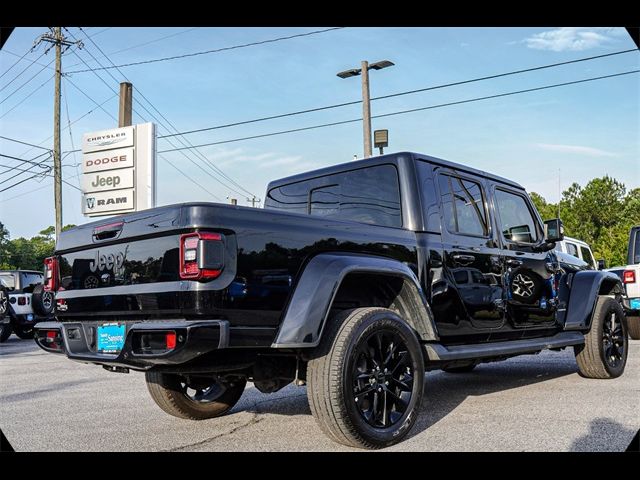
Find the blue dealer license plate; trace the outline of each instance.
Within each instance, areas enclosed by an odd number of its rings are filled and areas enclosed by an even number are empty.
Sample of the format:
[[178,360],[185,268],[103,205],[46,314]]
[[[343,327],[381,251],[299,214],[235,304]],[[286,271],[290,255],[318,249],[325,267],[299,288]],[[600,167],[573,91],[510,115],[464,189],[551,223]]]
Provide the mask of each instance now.
[[633,309],[640,309],[640,298],[630,299],[630,307]]
[[104,353],[117,353],[122,350],[124,343],[126,331],[126,325],[110,324],[105,324],[97,328],[97,351]]

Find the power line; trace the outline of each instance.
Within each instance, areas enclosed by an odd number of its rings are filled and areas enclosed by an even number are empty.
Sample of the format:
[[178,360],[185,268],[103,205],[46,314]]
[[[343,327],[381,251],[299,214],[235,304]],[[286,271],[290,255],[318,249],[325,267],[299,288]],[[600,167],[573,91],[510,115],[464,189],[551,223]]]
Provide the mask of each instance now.
[[19,140],[8,137],[2,136],[0,134],[0,138],[9,141],[33,147],[33,148],[37,148],[48,151],[52,151],[49,149],[43,147]]
[[[172,164],[173,168],[174,167],[187,178],[195,183],[202,188],[204,188],[196,182],[178,167]],[[90,96],[85,93],[76,85],[67,78],[72,85],[79,90],[92,101],[96,103]],[[187,156],[186,158],[192,162],[195,165],[202,169],[206,173],[210,175],[210,173],[205,170],[198,164],[194,160]],[[114,91],[111,86],[104,81],[98,74],[94,72],[103,82],[111,91]],[[92,55],[92,53],[85,48],[85,51],[100,64],[98,60]],[[107,72],[117,83],[119,81],[109,72]],[[76,54],[81,61],[86,64],[86,62],[83,58]],[[205,189],[209,193],[215,198],[219,199],[217,196]],[[145,122],[147,120],[136,112]],[[143,105],[141,105],[145,110],[151,114]],[[75,36],[69,32],[71,36],[75,39]],[[113,119],[117,121],[112,115]],[[106,113],[111,116],[107,111]],[[217,179],[212,176],[212,178]],[[117,91],[116,94],[117,96]],[[162,122],[157,122],[160,123]]]
[[[0,194],[1,193],[17,186],[27,181],[39,176],[41,177],[45,175],[44,172],[40,172],[42,173],[37,173],[27,178],[17,182],[11,185],[0,190]],[[0,184],[3,183],[5,182],[0,182]]]
[[23,103],[29,98],[42,88],[45,85],[53,78],[54,78],[55,74],[54,74],[49,77],[46,80],[30,93],[19,102],[12,107],[1,115],[0,118],[1,119],[3,118]]
[[[390,98],[422,92],[488,80],[540,70],[612,56],[638,51],[635,49],[631,49],[600,55],[587,57],[561,62],[501,73],[454,82],[448,83],[381,96],[371,98],[371,101]],[[157,138],[160,139],[180,135],[184,135],[254,123],[304,114],[336,108],[363,103],[361,100],[347,102],[281,114],[268,116],[259,118],[192,130],[179,133],[160,136]]]
[[[117,54],[154,43],[189,32],[197,29],[200,27],[194,27],[175,33],[171,34],[149,41],[109,53],[108,55],[112,55]],[[80,29],[90,38],[96,36],[96,34],[90,36],[86,34],[87,28]],[[77,63],[69,66],[68,68],[72,68],[78,65],[82,64],[82,61]],[[106,58],[106,53],[100,57],[97,58]]]
[[[406,110],[372,116],[372,118],[381,118],[426,110],[467,103],[525,93],[553,88],[588,82],[627,75],[640,72],[640,69],[614,74],[590,78],[533,88],[499,94],[468,99]],[[227,140],[196,145],[196,147],[200,147],[230,143],[246,140],[273,136],[315,129],[357,122],[361,122],[362,118],[329,123],[294,129],[287,130]],[[160,153],[166,153],[179,150],[177,149],[168,149],[157,152]]]
[[45,55],[44,51],[39,57],[32,61],[19,73],[11,80],[3,86],[0,89],[0,91],[2,91],[6,88],[18,78],[27,70],[37,62],[41,57]]
[[[69,136],[72,149],[75,150],[75,147],[71,127],[70,129],[71,124],[69,112],[68,100],[68,96],[66,86],[66,82],[62,83],[65,104],[65,108],[67,119]],[[80,188],[80,178],[79,180],[80,171],[79,171],[75,153],[73,153],[73,158],[75,165],[75,169],[78,176],[78,185]]]
[[[195,148],[193,153],[196,153],[200,159],[216,173],[248,194],[254,196],[254,194],[250,192],[236,182],[227,175],[204,155]],[[181,150],[182,155],[204,171],[210,176],[224,187],[229,189],[240,195],[245,195],[231,187],[224,182],[209,173],[197,164]],[[155,106],[138,88],[137,91],[144,100],[177,132],[177,129]],[[140,106],[160,124],[167,130],[170,131],[154,114],[141,104]],[[110,59],[91,38],[88,38],[105,58],[113,65],[115,65]],[[187,139],[183,140],[179,137],[178,140],[184,147],[193,146]],[[90,51],[85,49],[90,56],[102,66],[102,65],[93,55]],[[126,75],[116,66],[119,73],[128,81]],[[109,72],[107,72],[115,81],[119,83],[117,79]],[[170,142],[171,146],[176,146]],[[95,76],[99,74],[94,72]]]
[[12,97],[12,96],[23,88],[35,78],[50,65],[55,61],[53,60],[49,63],[50,64],[45,66],[34,75],[31,77],[10,94],[2,100],[1,99],[0,104],[4,103],[7,100]]
[[164,160],[164,161],[175,169],[193,183],[198,186],[214,198],[219,200],[221,201],[219,197],[200,184],[200,183],[195,180],[171,162],[165,157],[161,155],[158,155],[158,157]]
[[[35,167],[39,167],[50,171],[52,167],[43,164],[49,160],[51,153],[46,151],[44,154],[39,155],[34,158],[30,160],[23,159],[18,157],[11,156],[4,154],[0,154],[1,157],[8,158],[19,161],[23,163],[28,163],[32,165],[26,169],[27,172],[32,171]],[[0,182],[0,184],[5,183],[19,176],[25,172],[21,172]],[[38,163],[33,161],[44,155],[48,155],[48,157]],[[1,176],[13,170],[13,167],[10,168],[0,173]]]
[[70,71],[69,74],[82,73],[91,71],[112,69],[159,62],[195,56],[232,50],[281,41],[296,38],[319,34],[341,29],[346,27],[333,27],[326,29],[313,31],[304,33],[281,37],[238,45],[227,47],[192,53],[142,61],[116,65],[109,67],[91,68],[80,70]]
[[[0,79],[1,78],[5,75],[23,60],[26,55],[31,52],[31,49],[30,49],[18,59],[18,60],[0,75]],[[20,55],[14,54],[5,50],[2,50],[13,55],[18,56]]]
[[[1,50],[0,49],[0,53],[6,53],[16,57],[20,57],[20,59],[24,58],[24,55],[21,57],[17,54],[13,52],[9,51],[5,48]],[[45,64],[37,62],[34,62],[38,65],[41,66],[45,66]],[[50,67],[48,64],[47,67],[53,70],[54,70],[54,67]],[[31,51],[31,50],[32,49],[28,50]]]

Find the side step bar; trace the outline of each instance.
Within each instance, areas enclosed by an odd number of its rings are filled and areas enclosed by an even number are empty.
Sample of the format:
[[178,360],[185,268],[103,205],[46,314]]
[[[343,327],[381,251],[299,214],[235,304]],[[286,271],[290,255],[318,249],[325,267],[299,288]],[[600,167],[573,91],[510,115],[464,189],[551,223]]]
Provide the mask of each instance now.
[[584,344],[584,335],[579,332],[562,332],[550,337],[535,338],[478,344],[466,345],[446,346],[439,344],[428,344],[424,345],[427,356],[431,360],[447,361],[452,360],[462,360],[493,357],[497,357],[527,353],[533,353],[542,350]]

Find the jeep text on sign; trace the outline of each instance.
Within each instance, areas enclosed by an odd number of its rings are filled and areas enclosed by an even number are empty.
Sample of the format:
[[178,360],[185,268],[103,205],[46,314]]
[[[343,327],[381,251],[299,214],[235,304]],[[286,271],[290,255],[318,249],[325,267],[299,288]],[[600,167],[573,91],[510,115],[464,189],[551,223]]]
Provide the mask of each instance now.
[[121,213],[131,211],[135,208],[135,189],[130,188],[119,190],[113,190],[101,192],[85,193],[82,200],[83,215],[98,215],[104,212],[117,213]]
[[134,166],[134,148],[122,148],[120,149],[112,150],[101,152],[88,153],[83,155],[82,166],[82,172],[86,174],[86,173],[125,168],[129,168]]
[[109,190],[128,188],[134,188],[134,168],[128,168],[126,169],[122,169],[96,172],[83,175],[82,182],[82,188],[84,192],[97,192]]
[[114,149],[124,147],[129,147],[134,145],[134,127],[130,126],[121,128],[94,132],[83,135],[82,149],[83,153]]

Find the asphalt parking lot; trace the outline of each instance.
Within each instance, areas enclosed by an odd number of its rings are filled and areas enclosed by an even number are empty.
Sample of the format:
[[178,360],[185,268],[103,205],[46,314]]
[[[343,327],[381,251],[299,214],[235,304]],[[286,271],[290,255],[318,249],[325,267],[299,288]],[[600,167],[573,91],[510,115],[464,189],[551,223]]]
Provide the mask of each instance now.
[[[199,422],[176,419],[165,414],[154,404],[146,390],[143,374],[134,372],[127,374],[110,373],[97,366],[75,363],[62,356],[44,353],[32,342],[12,336],[0,346],[0,427],[16,451],[347,451],[352,449],[333,443],[323,435],[310,413],[304,387],[289,386],[273,395],[262,394],[249,384],[240,401],[228,416]],[[428,373],[420,418],[407,440],[389,449],[393,451],[624,451],[640,427],[640,341],[631,341],[627,369],[623,377],[613,380],[589,380],[578,376],[572,350],[517,357],[503,362],[481,365],[474,372],[465,374]]]

